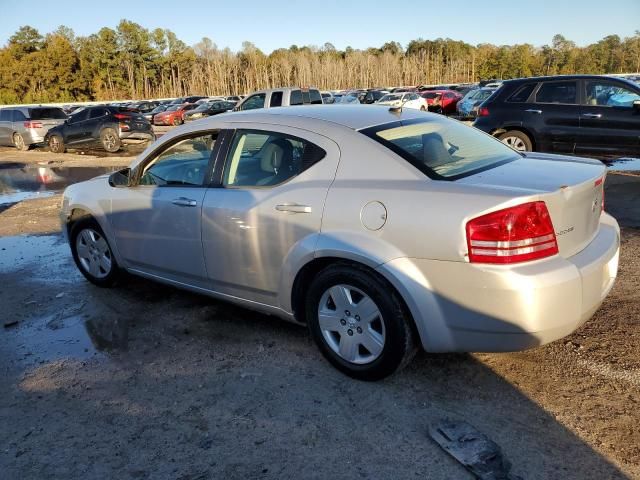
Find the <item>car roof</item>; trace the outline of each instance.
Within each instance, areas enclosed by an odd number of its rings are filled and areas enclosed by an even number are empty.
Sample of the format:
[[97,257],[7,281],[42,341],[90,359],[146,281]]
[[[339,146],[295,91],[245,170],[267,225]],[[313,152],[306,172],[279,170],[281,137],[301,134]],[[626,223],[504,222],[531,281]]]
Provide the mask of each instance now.
[[425,113],[415,109],[403,109],[399,111],[385,106],[344,104],[344,105],[317,105],[283,107],[236,112],[225,114],[225,119],[231,122],[235,120],[250,121],[287,125],[294,125],[297,120],[304,118],[312,121],[327,122],[340,125],[354,130],[358,130],[373,126],[401,120],[407,120],[417,118],[424,118]]
[[[600,75],[578,74],[573,74],[571,75],[556,75],[548,76],[528,77],[506,80],[501,81],[504,83],[536,82],[546,81],[561,80],[569,80],[592,79],[617,79],[625,81],[626,79],[619,77],[608,75]],[[489,83],[495,83],[494,81]]]

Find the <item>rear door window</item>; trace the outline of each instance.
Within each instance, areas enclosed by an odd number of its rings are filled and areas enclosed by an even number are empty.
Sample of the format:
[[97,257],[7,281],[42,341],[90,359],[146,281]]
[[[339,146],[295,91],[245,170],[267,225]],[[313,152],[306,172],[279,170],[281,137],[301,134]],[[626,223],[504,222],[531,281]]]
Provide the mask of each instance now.
[[270,103],[270,107],[278,107],[282,105],[283,92],[281,91],[275,91],[271,93]]
[[303,105],[303,101],[302,92],[299,90],[292,90],[290,96],[290,105]]
[[101,117],[105,115],[106,115],[106,109],[102,108],[97,108],[90,110],[89,117],[88,118],[93,119]]
[[563,82],[547,82],[542,84],[536,95],[536,103],[542,103],[567,104],[577,104],[577,86],[575,81],[567,81]]
[[0,121],[11,121],[11,110],[7,109],[4,109],[0,110]]

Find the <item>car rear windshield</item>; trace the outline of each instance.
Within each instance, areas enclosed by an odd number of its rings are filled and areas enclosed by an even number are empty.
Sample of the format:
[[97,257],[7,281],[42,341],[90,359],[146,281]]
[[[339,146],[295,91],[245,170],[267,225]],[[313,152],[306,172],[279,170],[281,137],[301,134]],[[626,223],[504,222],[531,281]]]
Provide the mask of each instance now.
[[60,119],[66,119],[67,117],[63,110],[59,108],[33,108],[29,110],[29,115],[30,119],[35,120]]
[[432,119],[428,120],[418,119],[371,127],[361,132],[384,145],[402,157],[431,178],[436,179],[454,180],[466,176],[521,158],[520,154],[496,139],[474,128],[453,120]]

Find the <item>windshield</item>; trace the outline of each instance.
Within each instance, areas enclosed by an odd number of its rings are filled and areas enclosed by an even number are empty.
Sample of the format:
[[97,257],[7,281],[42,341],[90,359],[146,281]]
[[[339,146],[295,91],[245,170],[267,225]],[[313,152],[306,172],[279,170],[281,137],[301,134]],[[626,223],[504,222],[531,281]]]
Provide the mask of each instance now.
[[396,122],[392,124],[369,128],[361,132],[386,146],[407,160],[430,177],[438,179],[451,179],[464,176],[520,158],[519,154],[498,140],[471,127],[454,120],[431,119],[426,121],[412,122]]
[[167,107],[163,105],[161,105],[157,107],[150,113],[156,114],[154,113],[159,113],[166,110]]
[[423,98],[431,99],[435,99],[440,97],[441,95],[441,93],[429,92],[422,95]]
[[165,110],[167,111],[176,111],[183,105],[172,105]]

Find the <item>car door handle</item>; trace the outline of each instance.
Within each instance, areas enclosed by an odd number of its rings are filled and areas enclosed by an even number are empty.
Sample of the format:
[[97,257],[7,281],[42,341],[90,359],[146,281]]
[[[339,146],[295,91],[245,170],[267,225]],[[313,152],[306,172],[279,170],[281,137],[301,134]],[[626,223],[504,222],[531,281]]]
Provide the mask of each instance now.
[[602,116],[602,114],[590,113],[585,113],[581,116],[588,118],[601,118]]
[[180,197],[173,200],[172,201],[173,204],[179,206],[189,207],[193,207],[197,206],[197,204],[196,200],[190,199],[184,197]]
[[312,209],[310,206],[297,204],[279,204],[274,208],[278,211],[294,213],[311,213]]
[[542,110],[536,109],[528,109],[524,111],[530,113],[542,114]]

